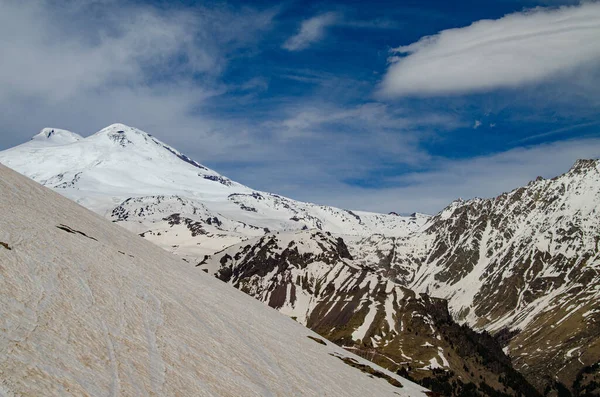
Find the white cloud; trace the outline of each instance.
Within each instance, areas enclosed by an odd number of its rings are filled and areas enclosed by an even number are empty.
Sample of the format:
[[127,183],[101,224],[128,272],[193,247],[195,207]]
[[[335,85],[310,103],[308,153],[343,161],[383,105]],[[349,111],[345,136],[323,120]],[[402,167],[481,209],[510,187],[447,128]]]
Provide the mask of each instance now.
[[473,129],[478,129],[482,124],[483,123],[479,120],[477,120],[474,122]]
[[431,95],[486,91],[491,89],[516,87],[549,79],[562,73],[568,73],[579,67],[597,65],[600,61],[600,3],[594,2],[556,8],[539,8],[507,15],[499,20],[481,20],[467,27],[441,31],[436,35],[424,37],[416,42],[393,50],[397,55],[392,57],[390,66],[381,84],[380,94],[385,97],[412,95]]
[[283,48],[292,51],[299,51],[305,49],[313,43],[319,41],[324,37],[326,28],[335,23],[338,18],[337,14],[333,12],[330,12],[321,14],[306,20],[302,22],[301,26],[297,34],[291,37],[283,44]]

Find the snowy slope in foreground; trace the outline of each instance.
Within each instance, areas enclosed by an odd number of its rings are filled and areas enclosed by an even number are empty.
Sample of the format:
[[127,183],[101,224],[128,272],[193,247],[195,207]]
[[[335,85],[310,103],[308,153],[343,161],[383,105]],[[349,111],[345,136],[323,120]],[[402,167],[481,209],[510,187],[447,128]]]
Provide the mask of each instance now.
[[[324,346],[308,338],[317,335],[250,297],[191,267],[172,255],[28,179],[0,165],[0,395],[168,395],[277,396],[310,395],[346,396],[385,395],[424,396],[424,389],[328,343]],[[397,387],[380,378],[369,376],[350,366],[336,356],[352,359],[402,383],[403,387]]]
[[[47,128],[28,142],[0,153],[0,162],[74,200],[97,213],[107,216],[130,230],[140,234],[167,249],[188,258],[199,258],[251,237],[261,236],[270,231],[295,231],[305,229],[317,229],[343,235],[362,236],[380,233],[390,236],[405,236],[418,229],[428,220],[427,216],[419,214],[410,217],[351,211],[296,201],[274,194],[257,191],[233,181],[205,167],[141,130],[120,124],[114,124],[86,138],[67,131]],[[178,223],[169,218],[175,214],[181,219]]]

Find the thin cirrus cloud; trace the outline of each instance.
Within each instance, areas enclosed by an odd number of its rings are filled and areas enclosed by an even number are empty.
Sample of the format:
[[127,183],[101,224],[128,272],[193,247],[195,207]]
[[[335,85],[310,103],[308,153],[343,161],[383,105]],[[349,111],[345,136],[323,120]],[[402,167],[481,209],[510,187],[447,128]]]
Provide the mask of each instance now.
[[538,8],[508,15],[496,20],[481,20],[462,28],[444,30],[432,36],[427,36],[412,44],[398,47],[391,51],[395,54],[391,59],[391,64],[379,88],[379,94],[383,97],[393,97],[419,95],[442,95],[481,92],[501,88],[512,88],[546,80],[575,69],[600,63],[600,3],[584,3],[580,5],[555,8]]
[[289,51],[298,51],[306,49],[312,44],[321,40],[325,35],[326,29],[338,20],[338,15],[333,12],[323,13],[303,21],[298,32],[286,40],[282,47]]
[[[325,203],[343,208],[350,208],[369,211],[384,212],[394,211],[403,213],[418,212],[435,214],[457,198],[468,199],[474,197],[489,198],[522,186],[539,176],[550,178],[568,171],[577,158],[596,158],[600,152],[600,138],[587,138],[564,141],[517,148],[498,153],[465,159],[428,159],[433,168],[424,171],[408,173],[395,177],[396,181],[390,181],[390,187],[374,189],[340,184],[336,181],[323,178],[323,183],[319,184],[319,178],[314,178],[317,185],[310,193],[310,199],[319,203]],[[307,199],[306,191],[291,189],[281,193],[300,199]]]

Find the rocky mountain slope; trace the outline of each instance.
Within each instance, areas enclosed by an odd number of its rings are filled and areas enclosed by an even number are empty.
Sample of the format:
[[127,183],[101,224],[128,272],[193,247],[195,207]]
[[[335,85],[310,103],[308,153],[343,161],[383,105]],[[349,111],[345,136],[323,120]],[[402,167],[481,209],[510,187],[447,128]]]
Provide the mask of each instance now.
[[301,231],[301,232],[271,234],[230,247],[206,259],[199,264],[200,268],[300,322],[331,341],[382,366],[411,378],[444,395],[487,395],[492,391],[500,395],[536,395],[536,391],[511,365],[510,359],[502,352],[502,347],[489,334],[478,334],[466,327],[462,327],[452,320],[445,300],[431,298],[424,294],[418,294],[391,280],[377,267],[359,264],[353,260],[343,239],[321,231]]
[[0,395],[64,396],[69,395],[192,395],[196,396],[337,395],[426,396],[425,389],[323,340],[304,327],[238,291],[199,271],[169,253],[7,168],[0,164]]
[[580,160],[565,174],[550,180],[539,178],[528,185],[492,199],[454,202],[430,220],[421,232],[405,237],[370,236],[355,244],[350,250],[359,262],[386,269],[388,275],[406,287],[447,299],[454,318],[476,328],[502,335],[514,364],[542,390],[557,381],[571,389],[583,368],[594,365],[600,361],[600,164],[598,160]]
[[0,162],[49,187],[123,226],[184,257],[197,258],[254,236],[260,236],[269,231],[292,231],[306,229],[317,229],[346,235],[365,236],[378,232],[390,236],[404,236],[421,227],[429,217],[419,214],[409,217],[351,211],[295,201],[275,194],[257,191],[233,181],[198,163],[143,131],[120,124],[114,124],[86,138],[68,131],[46,128],[28,142],[0,153]]

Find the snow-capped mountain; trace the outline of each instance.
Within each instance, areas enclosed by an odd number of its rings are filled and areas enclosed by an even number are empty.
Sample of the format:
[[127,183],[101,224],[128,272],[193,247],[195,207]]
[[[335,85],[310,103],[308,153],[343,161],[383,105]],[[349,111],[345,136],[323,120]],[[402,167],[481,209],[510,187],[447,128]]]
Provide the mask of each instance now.
[[352,211],[295,201],[275,194],[257,191],[233,181],[198,163],[143,131],[120,124],[114,124],[86,138],[64,130],[47,128],[28,142],[0,153],[0,162],[78,202],[82,205],[121,224],[127,228],[184,257],[195,258],[211,253],[254,236],[260,236],[269,231],[293,231],[305,229],[317,229],[345,235],[367,236],[377,232],[390,236],[405,236],[422,226],[429,217],[419,214],[407,217]]
[[571,388],[582,375],[582,370],[597,363],[600,357],[600,160],[579,160],[567,174],[548,180],[539,178],[528,185],[491,199],[478,199],[454,202],[430,220],[420,232],[407,237],[370,236],[349,248],[359,262],[386,269],[388,275],[409,288],[448,300],[453,317],[474,327],[505,336],[508,342],[506,349],[512,358],[514,365],[542,390],[557,380]]
[[242,293],[199,271],[169,253],[7,168],[0,164],[0,395],[65,396],[69,395],[240,396],[287,396],[298,395],[321,396],[426,396],[426,389],[321,339],[318,335]]

